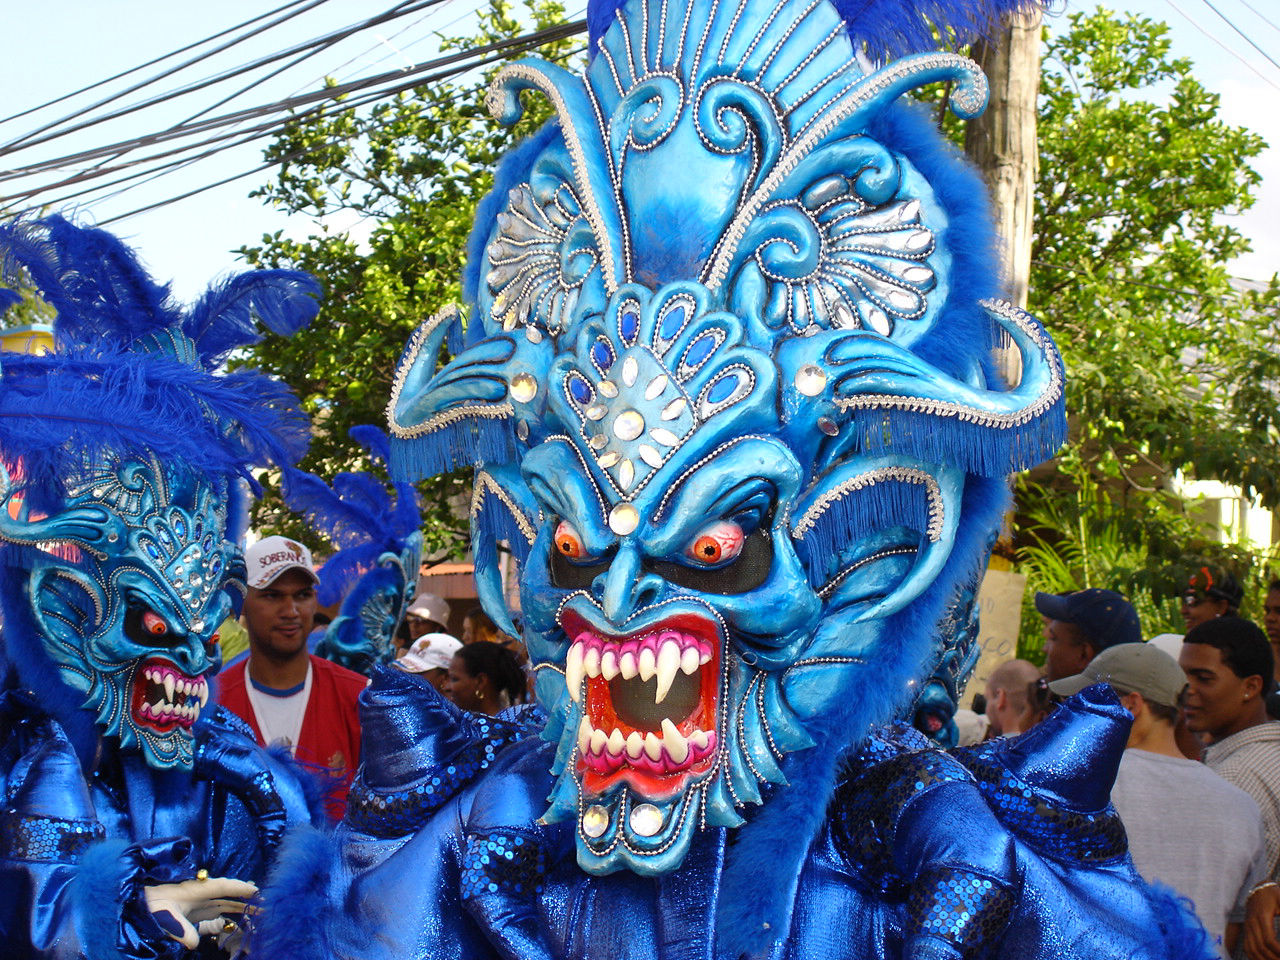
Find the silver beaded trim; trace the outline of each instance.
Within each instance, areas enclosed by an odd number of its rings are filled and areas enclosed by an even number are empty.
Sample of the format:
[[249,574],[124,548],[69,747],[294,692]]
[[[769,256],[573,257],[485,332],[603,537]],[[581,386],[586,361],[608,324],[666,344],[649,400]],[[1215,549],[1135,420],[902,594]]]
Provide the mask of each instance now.
[[920,469],[896,466],[877,469],[860,474],[843,481],[824,493],[795,523],[791,531],[793,538],[801,541],[815,527],[819,518],[835,503],[849,494],[883,482],[898,482],[919,484],[923,486],[927,497],[929,518],[926,534],[931,542],[937,542],[941,536],[945,510],[940,487],[934,475]]

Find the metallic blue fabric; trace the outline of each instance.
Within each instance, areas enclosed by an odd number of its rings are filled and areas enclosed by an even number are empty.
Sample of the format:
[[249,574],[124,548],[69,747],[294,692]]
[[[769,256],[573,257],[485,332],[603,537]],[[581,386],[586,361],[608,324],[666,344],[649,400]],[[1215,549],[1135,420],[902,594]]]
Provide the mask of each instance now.
[[[1153,895],[1131,867],[1119,819],[1094,784],[1113,775],[1129,720],[1105,688],[1094,688],[1074,699],[1022,741],[947,753],[931,748],[919,734],[901,727],[883,730],[847,761],[822,827],[799,864],[788,928],[764,955],[774,960],[878,958],[1163,958],[1198,956],[1172,947],[1173,934],[1158,915]],[[573,833],[562,823],[545,824],[535,817],[552,780],[547,768],[555,747],[528,736],[505,748],[423,823],[404,835],[375,837],[344,825],[338,833],[340,853],[327,866],[330,902],[350,908],[324,914],[324,955],[375,960],[420,956],[436,958],[726,960],[739,956],[719,944],[715,924],[725,886],[730,829],[699,831],[680,870],[650,878],[624,871],[596,877],[577,868]],[[432,740],[446,756],[423,758],[431,768],[460,747],[455,736],[472,721],[432,700],[424,688],[422,701],[404,699],[379,713],[410,730],[434,714]],[[305,901],[272,900],[273,909],[305,910]],[[1065,766],[1038,763],[1048,756],[1072,756]],[[369,698],[377,702],[379,677]]]

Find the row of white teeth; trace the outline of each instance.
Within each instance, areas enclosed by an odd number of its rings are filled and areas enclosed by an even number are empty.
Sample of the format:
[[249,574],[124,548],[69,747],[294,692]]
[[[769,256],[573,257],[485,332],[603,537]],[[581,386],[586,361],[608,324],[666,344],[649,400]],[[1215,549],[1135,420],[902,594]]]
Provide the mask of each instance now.
[[163,701],[156,703],[157,708],[163,705],[171,707],[177,706],[173,703],[175,693],[182,693],[189,698],[198,698],[199,706],[203,707],[209,699],[209,686],[203,678],[191,680],[175,676],[173,673],[156,668],[146,668],[143,673],[146,679],[164,686],[166,705]]
[[659,645],[656,653],[652,647],[642,647],[637,654],[629,650],[620,654],[612,649],[601,649],[594,645],[588,648],[582,641],[575,641],[568,651],[565,669],[566,686],[574,701],[580,701],[582,678],[600,677],[608,681],[620,676],[624,681],[639,677],[643,682],[657,677],[655,703],[662,703],[678,672],[692,676],[703,665],[711,660],[711,653],[701,651],[695,646],[682,647],[676,639],[666,639]]
[[140,708],[142,714],[157,720],[187,720],[194,722],[199,716],[202,704],[198,701],[193,700],[189,705],[175,705],[169,702],[161,701],[151,704],[144,700]]
[[656,763],[661,760],[663,748],[674,763],[681,764],[688,758],[691,744],[701,752],[707,748],[709,741],[708,733],[700,729],[692,731],[688,737],[682,734],[668,717],[662,720],[662,737],[653,732],[642,734],[636,730],[625,736],[617,726],[609,733],[593,726],[586,716],[581,719],[578,735],[578,746],[580,754],[595,754],[608,753],[618,757],[624,754],[636,761],[644,754]]

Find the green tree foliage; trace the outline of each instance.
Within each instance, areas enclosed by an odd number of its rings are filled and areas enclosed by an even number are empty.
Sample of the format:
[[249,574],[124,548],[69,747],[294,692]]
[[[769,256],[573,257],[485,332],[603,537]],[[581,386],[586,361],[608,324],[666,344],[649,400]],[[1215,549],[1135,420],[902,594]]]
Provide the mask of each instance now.
[[[476,205],[491,187],[495,162],[517,141],[537,129],[550,113],[542,102],[531,97],[525,118],[513,128],[500,127],[484,112],[484,91],[498,63],[483,77],[426,85],[365,110],[349,110],[327,118],[301,117],[265,153],[277,165],[275,179],[254,194],[280,209],[317,218],[317,232],[301,241],[277,232],[240,251],[254,265],[303,269],[321,279],[327,291],[321,313],[308,330],[287,339],[273,337],[249,352],[244,362],[280,377],[296,391],[314,422],[314,441],[303,467],[325,478],[359,465],[360,450],[346,435],[351,426],[366,423],[382,425],[396,363],[407,339],[419,322],[458,300],[464,253]],[[495,0],[480,16],[477,36],[443,39],[442,50],[466,50],[565,22],[559,0],[533,0],[522,16],[503,0]],[[424,533],[429,551],[464,549],[467,539],[466,522],[458,519],[458,498],[467,494],[469,477],[458,475],[424,483]],[[288,529],[294,522],[284,512],[267,477],[267,493],[255,519],[261,528]],[[559,40],[537,49],[536,55],[560,61],[581,47],[581,40]],[[352,235],[357,226],[367,241]]]
[[[1045,52],[1039,112],[1040,163],[1029,309],[1043,320],[1062,350],[1069,375],[1070,444],[1050,470],[1041,470],[1021,489],[1021,562],[1036,589],[1114,588],[1138,596],[1148,634],[1182,627],[1169,598],[1182,586],[1191,554],[1211,554],[1243,573],[1263,565],[1242,547],[1217,548],[1169,483],[1176,470],[1188,478],[1221,480],[1272,507],[1280,506],[1278,287],[1244,288],[1229,276],[1225,263],[1249,247],[1229,218],[1250,206],[1259,176],[1248,164],[1266,146],[1257,135],[1219,119],[1219,97],[1195,81],[1191,61],[1172,56],[1167,26],[1143,17],[1099,11],[1071,16],[1069,29],[1050,37]],[[1037,647],[1039,619],[1030,618],[1023,636]]]

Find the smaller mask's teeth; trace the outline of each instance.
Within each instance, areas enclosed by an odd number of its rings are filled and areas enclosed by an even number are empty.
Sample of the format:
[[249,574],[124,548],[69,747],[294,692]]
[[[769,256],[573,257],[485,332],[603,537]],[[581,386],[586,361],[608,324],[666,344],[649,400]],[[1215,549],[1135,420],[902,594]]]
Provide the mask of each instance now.
[[697,749],[702,750],[706,748],[709,741],[707,732],[700,729],[693,730],[688,739]]
[[578,748],[580,754],[587,754],[592,738],[593,728],[588,718],[584,715],[580,722],[578,734]]
[[652,761],[657,762],[661,760],[662,740],[655,734],[651,732],[645,735],[645,740],[644,744],[645,752]]
[[695,647],[687,647],[680,655],[680,670],[687,675],[692,675],[698,670],[701,663],[699,652]]
[[175,682],[173,675],[170,673],[166,673],[163,682],[166,700],[172,703],[174,698]]
[[593,646],[586,650],[583,659],[583,669],[584,673],[588,678],[592,678],[600,676],[601,653],[599,647]]
[[199,705],[202,709],[207,704],[209,697],[209,690],[208,683],[202,678],[200,682],[199,691]]

